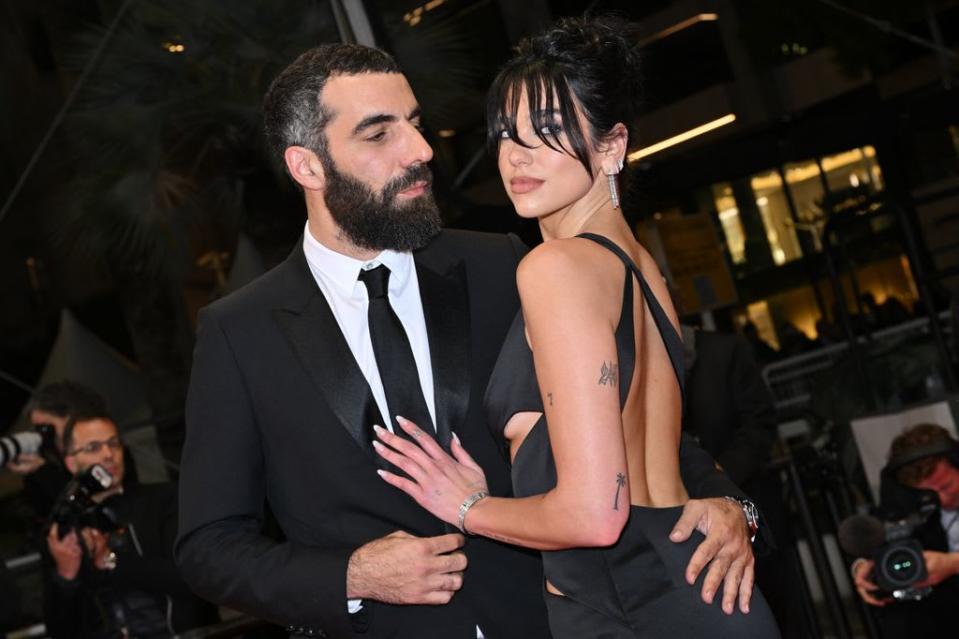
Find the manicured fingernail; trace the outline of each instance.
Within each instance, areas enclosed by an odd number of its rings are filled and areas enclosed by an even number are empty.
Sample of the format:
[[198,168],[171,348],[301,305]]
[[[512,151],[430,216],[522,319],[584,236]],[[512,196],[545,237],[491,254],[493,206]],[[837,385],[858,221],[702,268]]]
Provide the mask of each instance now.
[[742,609],[744,614],[748,614],[749,612],[749,608],[748,604],[746,605],[744,605]]
[[681,535],[680,531],[676,530],[675,530],[670,533],[670,538],[674,540],[678,540],[681,536]]
[[453,439],[458,443],[461,443],[461,441],[457,434],[456,435],[455,431],[452,431],[452,435]]
[[386,429],[379,425],[374,424],[373,427],[374,432],[378,435],[379,435],[383,434]]
[[379,469],[375,472],[381,477],[385,477],[385,471]]
[[409,423],[409,420],[402,416],[396,414],[395,418],[398,422],[403,423]]
[[373,439],[372,443],[373,447],[378,450],[381,450],[385,447],[378,441]]

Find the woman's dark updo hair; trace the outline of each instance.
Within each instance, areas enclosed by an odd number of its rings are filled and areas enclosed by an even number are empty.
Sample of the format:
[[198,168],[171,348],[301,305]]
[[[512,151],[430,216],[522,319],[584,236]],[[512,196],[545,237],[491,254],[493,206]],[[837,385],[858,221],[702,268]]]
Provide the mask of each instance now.
[[[521,42],[514,57],[506,63],[492,84],[487,103],[487,136],[491,149],[496,150],[504,134],[518,144],[529,147],[518,136],[516,117],[523,88],[527,94],[527,105],[532,116],[537,137],[550,148],[564,152],[578,159],[591,176],[596,170],[589,163],[589,151],[607,135],[615,124],[621,122],[626,126],[630,141],[636,141],[632,131],[640,97],[639,54],[634,48],[633,25],[612,15],[594,18],[565,18],[544,32]],[[552,127],[556,113],[560,116],[571,149],[565,148]],[[584,132],[576,116],[577,103],[591,130]]]

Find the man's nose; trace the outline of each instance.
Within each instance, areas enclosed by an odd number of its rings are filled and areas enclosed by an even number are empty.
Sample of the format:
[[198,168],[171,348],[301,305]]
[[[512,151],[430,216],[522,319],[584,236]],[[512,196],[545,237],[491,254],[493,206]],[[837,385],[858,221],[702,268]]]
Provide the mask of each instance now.
[[409,141],[407,155],[404,165],[408,166],[416,164],[424,164],[429,162],[433,156],[433,151],[431,147],[425,139],[420,130],[414,126],[409,125]]

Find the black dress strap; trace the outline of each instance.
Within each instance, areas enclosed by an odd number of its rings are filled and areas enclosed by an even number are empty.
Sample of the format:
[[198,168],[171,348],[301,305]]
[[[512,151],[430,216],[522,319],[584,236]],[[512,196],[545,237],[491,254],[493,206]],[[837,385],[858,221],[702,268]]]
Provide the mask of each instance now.
[[685,366],[683,342],[681,338],[650,287],[638,266],[619,246],[606,237],[592,233],[582,233],[576,236],[591,240],[605,247],[619,257],[626,267],[632,270],[640,285],[641,290],[659,332],[662,338],[677,379],[682,396],[685,397]]

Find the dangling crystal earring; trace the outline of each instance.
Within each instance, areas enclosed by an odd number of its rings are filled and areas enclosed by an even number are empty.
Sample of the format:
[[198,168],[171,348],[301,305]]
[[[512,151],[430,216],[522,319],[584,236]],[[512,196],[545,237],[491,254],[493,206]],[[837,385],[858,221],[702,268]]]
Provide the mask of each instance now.
[[614,209],[618,209],[620,205],[617,181],[617,174],[612,173],[607,175],[611,203]]

